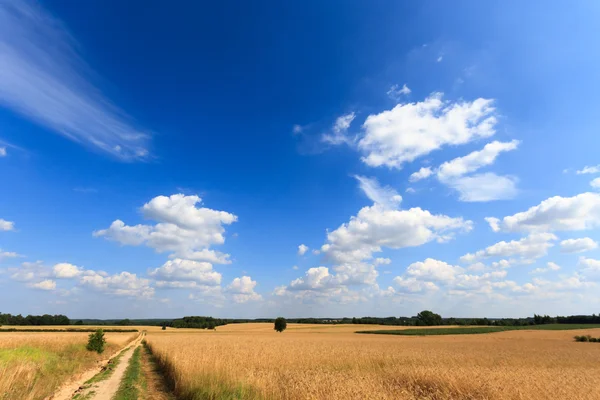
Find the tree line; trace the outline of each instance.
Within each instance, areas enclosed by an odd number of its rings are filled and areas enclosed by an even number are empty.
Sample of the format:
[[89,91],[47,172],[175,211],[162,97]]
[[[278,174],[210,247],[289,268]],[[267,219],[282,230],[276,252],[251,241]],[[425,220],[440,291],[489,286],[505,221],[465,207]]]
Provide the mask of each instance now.
[[[287,318],[287,323],[308,324],[347,324],[407,326],[459,325],[480,326],[523,326],[549,324],[600,324],[600,314],[564,316],[551,317],[547,315],[536,315],[525,318],[444,318],[440,315],[426,309],[414,317],[371,317],[315,318]],[[70,320],[66,315],[29,315],[25,316],[0,313],[0,325],[40,326],[49,325],[83,325],[160,326],[178,328],[212,329],[222,325],[239,323],[260,322],[274,323],[275,318],[243,319],[233,319],[215,318],[208,316],[188,316],[177,319],[111,319],[107,320],[89,319]]]
[[64,315],[51,315],[47,314],[41,315],[28,315],[24,318],[21,314],[17,315],[6,314],[0,313],[0,325],[38,326],[59,325],[70,325],[71,323],[70,319]]

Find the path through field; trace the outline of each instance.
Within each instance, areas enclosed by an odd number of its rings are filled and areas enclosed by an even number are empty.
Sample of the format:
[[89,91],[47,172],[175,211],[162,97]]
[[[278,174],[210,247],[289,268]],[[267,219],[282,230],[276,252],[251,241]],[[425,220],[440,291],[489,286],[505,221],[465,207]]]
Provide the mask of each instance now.
[[85,382],[92,378],[101,371],[102,367],[91,370],[86,372],[76,381],[65,386],[50,399],[55,400],[71,400],[74,398],[83,399],[106,400],[111,400],[117,391],[135,349],[140,346],[145,334],[142,333],[127,347],[120,352],[114,355],[111,359],[121,355],[119,363],[109,378],[91,385],[85,385]]

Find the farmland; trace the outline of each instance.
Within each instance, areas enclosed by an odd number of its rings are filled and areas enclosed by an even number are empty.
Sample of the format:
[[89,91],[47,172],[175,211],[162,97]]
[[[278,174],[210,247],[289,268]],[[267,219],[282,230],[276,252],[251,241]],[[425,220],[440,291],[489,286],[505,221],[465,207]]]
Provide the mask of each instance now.
[[[427,327],[425,337],[423,328],[350,324],[329,325],[289,324],[283,333],[275,333],[271,323],[249,323],[220,326],[215,330],[136,327],[144,331],[150,354],[142,347],[137,348],[130,361],[123,360],[120,365],[125,370],[116,398],[172,399],[173,391],[177,399],[263,399],[267,400],[328,399],[545,399],[549,398],[588,399],[600,398],[600,346],[575,342],[574,336],[584,334],[600,337],[600,327],[549,326],[489,333],[464,335],[447,334],[453,330],[482,329],[482,327]],[[136,333],[107,333],[108,349],[102,356],[85,351],[87,333],[55,332],[0,332],[0,392],[10,399],[43,399],[61,385],[129,343]],[[412,335],[364,335],[354,333],[361,330],[396,331],[416,333]]]
[[81,372],[93,366],[100,360],[108,357],[135,337],[137,333],[106,333],[107,348],[104,354],[100,355],[88,352],[85,348],[88,337],[88,333],[58,332],[38,332],[0,332],[0,394],[2,399],[19,399],[26,400],[41,399],[51,394],[67,380]]
[[[167,377],[176,388],[176,394],[183,400],[200,398],[291,399],[538,399],[554,398],[585,399],[600,398],[600,347],[574,342],[573,335],[583,331],[531,330],[518,330],[478,335],[416,336],[358,335],[353,331],[373,329],[373,326],[347,325],[290,325],[283,334],[274,333],[272,324],[257,324],[224,325],[215,331],[149,331],[147,338],[148,344],[163,366]],[[600,334],[600,328],[585,330],[596,337]]]

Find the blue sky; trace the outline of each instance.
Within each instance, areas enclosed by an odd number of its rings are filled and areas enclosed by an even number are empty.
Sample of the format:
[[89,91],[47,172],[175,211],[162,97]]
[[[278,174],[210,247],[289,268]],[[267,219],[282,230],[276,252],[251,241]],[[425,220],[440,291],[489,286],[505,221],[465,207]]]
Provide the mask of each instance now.
[[64,313],[72,317],[173,317],[192,314],[229,317],[411,315],[427,307],[448,316],[526,316],[534,313],[571,314],[598,312],[600,277],[600,166],[595,94],[600,91],[600,54],[594,51],[600,6],[590,3],[545,2],[488,4],[477,2],[406,4],[398,2],[265,2],[220,4],[140,2],[15,2],[0,5],[0,162],[3,188],[0,198],[0,310],[13,313]]

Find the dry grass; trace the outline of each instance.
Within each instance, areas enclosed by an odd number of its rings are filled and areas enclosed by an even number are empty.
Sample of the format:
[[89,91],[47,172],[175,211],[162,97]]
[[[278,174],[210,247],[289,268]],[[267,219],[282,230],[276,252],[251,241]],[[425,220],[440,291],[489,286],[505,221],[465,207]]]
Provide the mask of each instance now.
[[[147,341],[176,385],[176,392],[184,399],[225,399],[229,398],[268,399],[579,399],[600,399],[600,347],[573,342],[574,331],[514,331],[480,335],[417,337],[378,335],[358,335],[351,332],[374,327],[355,325],[344,326],[300,325],[291,324],[283,334],[274,333],[271,324],[242,324],[216,328],[218,332],[202,331],[153,331],[148,334]],[[599,336],[600,329],[593,329],[588,333]]]
[[51,394],[68,378],[93,366],[99,361],[108,357],[138,335],[130,333],[106,333],[107,347],[105,353],[101,355],[87,351],[85,347],[88,337],[88,333],[58,333],[42,332],[38,333],[26,332],[12,332],[10,333],[0,333],[0,399],[18,399],[27,400],[42,399]]

